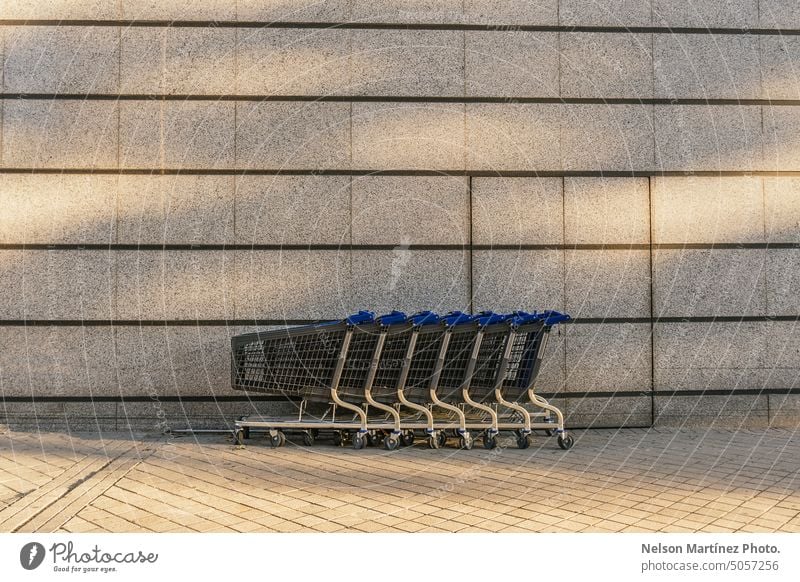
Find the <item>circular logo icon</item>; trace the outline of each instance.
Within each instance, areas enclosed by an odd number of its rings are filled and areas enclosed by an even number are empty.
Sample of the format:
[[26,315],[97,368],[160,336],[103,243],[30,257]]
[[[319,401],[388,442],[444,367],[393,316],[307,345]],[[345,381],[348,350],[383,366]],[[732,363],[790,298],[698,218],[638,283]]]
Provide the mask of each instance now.
[[20,562],[23,568],[27,570],[33,570],[40,566],[45,557],[45,549],[42,544],[35,542],[30,542],[23,546],[20,552]]

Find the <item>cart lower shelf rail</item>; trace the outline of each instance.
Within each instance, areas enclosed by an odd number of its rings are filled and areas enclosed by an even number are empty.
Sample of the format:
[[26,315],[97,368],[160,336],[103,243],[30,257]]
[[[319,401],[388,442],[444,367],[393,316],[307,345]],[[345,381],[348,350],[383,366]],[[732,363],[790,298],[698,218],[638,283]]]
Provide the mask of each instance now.
[[[302,399],[297,418],[241,418],[235,422],[235,440],[242,445],[252,430],[266,433],[273,448],[286,444],[286,434],[300,434],[304,443],[312,446],[321,435],[330,437],[335,445],[351,444],[357,450],[369,445],[380,445],[389,450],[411,445],[423,437],[430,449],[445,447],[451,434],[461,449],[472,449],[478,439],[486,449],[496,448],[500,431],[514,432],[518,448],[529,448],[534,429],[556,435],[560,448],[571,449],[574,440],[566,431],[562,412],[533,391],[551,327],[570,320],[569,316],[554,311],[499,314],[488,311],[473,315],[455,311],[443,316],[427,311],[408,316],[398,311],[376,318],[372,312],[362,311],[343,320],[240,335],[232,338],[232,389]],[[307,413],[308,403],[329,404],[327,411],[317,418]]]

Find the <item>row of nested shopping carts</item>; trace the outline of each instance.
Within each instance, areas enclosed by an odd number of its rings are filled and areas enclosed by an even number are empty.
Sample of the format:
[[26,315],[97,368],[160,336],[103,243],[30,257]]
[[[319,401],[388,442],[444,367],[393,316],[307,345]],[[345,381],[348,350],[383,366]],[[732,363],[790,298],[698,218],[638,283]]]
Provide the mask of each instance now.
[[[425,437],[430,448],[444,447],[450,434],[462,449],[471,449],[478,438],[486,449],[496,448],[499,431],[514,431],[518,448],[529,448],[533,430],[543,430],[549,435],[556,434],[560,448],[571,449],[574,440],[565,430],[562,412],[533,391],[550,328],[571,318],[567,315],[552,311],[537,313],[517,312],[506,314],[483,312],[475,316],[456,311],[443,316],[426,311],[409,316],[397,311],[376,318],[372,312],[362,311],[343,320],[240,335],[232,338],[232,387],[237,390],[287,397],[300,402],[298,416],[288,418],[242,417],[235,424],[235,440],[241,445],[253,430],[265,432],[273,448],[285,444],[287,433],[301,434],[304,444],[311,445],[322,435],[330,435],[337,446],[349,441],[355,449],[381,444],[389,450],[413,444],[415,437]],[[325,413],[310,415],[307,403],[325,403]]]

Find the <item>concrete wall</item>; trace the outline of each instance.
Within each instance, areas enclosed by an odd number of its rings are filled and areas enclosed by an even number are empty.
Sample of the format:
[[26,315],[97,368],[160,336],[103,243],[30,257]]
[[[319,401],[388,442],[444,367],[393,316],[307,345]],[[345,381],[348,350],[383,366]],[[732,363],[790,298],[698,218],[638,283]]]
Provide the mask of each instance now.
[[571,425],[636,426],[652,424],[797,425],[800,418],[800,344],[796,320],[800,304],[800,119],[800,10],[795,0],[441,0],[266,0],[153,2],[141,0],[36,1],[0,3],[2,62],[0,151],[0,385],[6,422],[112,426],[224,425],[240,414],[275,404],[211,401],[229,398],[228,338],[254,325],[337,317],[358,309],[560,309],[577,318],[551,342],[539,387],[566,410]]

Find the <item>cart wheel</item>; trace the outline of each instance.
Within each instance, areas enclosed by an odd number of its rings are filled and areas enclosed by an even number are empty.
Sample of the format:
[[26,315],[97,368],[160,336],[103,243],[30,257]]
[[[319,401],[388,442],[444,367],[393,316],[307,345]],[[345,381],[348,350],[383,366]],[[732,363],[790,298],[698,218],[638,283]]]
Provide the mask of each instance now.
[[435,434],[428,437],[428,445],[430,449],[439,449],[440,447],[440,440],[437,435],[436,436]]
[[561,449],[566,450],[571,449],[574,443],[574,439],[570,434],[565,437],[563,435],[559,435],[558,439],[558,443]]
[[383,443],[385,449],[391,451],[397,449],[401,441],[395,436],[391,435],[385,437]]
[[545,429],[544,431],[546,435],[547,436],[549,437],[553,436],[554,433],[553,432],[551,429]]
[[363,436],[359,434],[355,434],[352,438],[352,447],[357,450],[363,449],[366,444],[366,440]]
[[531,444],[531,439],[530,435],[519,435],[517,438],[517,445],[519,449],[528,449]]
[[474,442],[471,436],[467,434],[459,438],[459,445],[461,449],[468,450],[472,450]]
[[415,438],[413,431],[409,431],[400,436],[400,441],[403,446],[412,446],[414,442]]
[[238,429],[235,433],[234,437],[235,443],[236,445],[243,446],[244,444],[245,437],[244,436],[244,429]]
[[485,449],[490,450],[495,449],[497,445],[497,440],[495,436],[488,436],[488,434],[483,437],[483,445]]
[[437,436],[438,440],[439,448],[445,447],[447,443],[447,436],[444,430],[438,432]]
[[270,445],[274,448],[280,447],[285,441],[285,437],[283,437],[282,433],[279,432],[273,436],[268,434],[267,437],[269,440]]
[[303,442],[306,446],[313,446],[315,442],[315,436],[310,432],[304,432],[302,436]]
[[244,427],[240,430],[242,430],[244,439],[249,439],[250,437],[250,428],[248,427]]
[[380,438],[378,435],[371,433],[367,433],[366,435],[365,442],[365,446],[371,446],[369,447],[375,446],[379,444]]
[[341,432],[337,431],[335,431],[332,438],[333,445],[339,447],[337,446],[342,446],[343,442],[343,440]]

